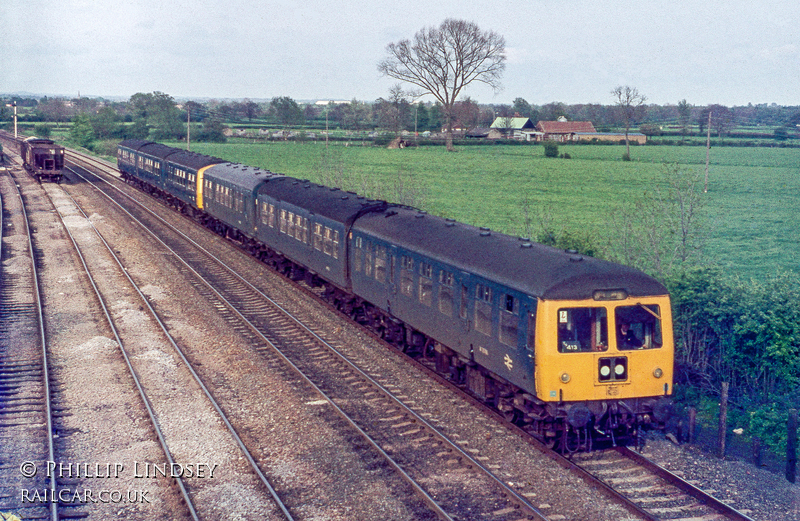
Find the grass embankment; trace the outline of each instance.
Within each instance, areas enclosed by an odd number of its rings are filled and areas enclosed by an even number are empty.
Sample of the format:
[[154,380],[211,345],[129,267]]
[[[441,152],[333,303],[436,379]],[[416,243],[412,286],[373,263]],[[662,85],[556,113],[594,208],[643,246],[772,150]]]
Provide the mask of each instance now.
[[[362,146],[326,146],[322,143],[273,142],[260,144],[192,144],[192,150],[298,177],[336,185],[375,197],[391,198],[409,194],[413,204],[435,214],[513,234],[533,235],[543,224],[556,229],[591,234],[599,246],[612,249],[615,236],[612,215],[649,190],[666,162],[702,171],[705,165],[705,148],[668,146],[632,148],[633,161],[622,162],[622,147],[598,146],[562,146],[558,151],[568,153],[573,159],[546,159],[540,146],[494,146],[464,147],[450,154],[441,147],[425,147],[396,150]],[[794,148],[712,148],[707,207],[709,236],[705,254],[709,260],[744,276],[757,276],[781,269],[800,270],[800,150]]]

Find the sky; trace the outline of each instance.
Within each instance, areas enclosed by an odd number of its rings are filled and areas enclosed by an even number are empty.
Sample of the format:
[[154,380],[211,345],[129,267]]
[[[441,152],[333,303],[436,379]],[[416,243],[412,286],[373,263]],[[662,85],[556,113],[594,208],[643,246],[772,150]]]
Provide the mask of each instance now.
[[653,104],[676,104],[685,98],[692,105],[800,104],[800,2],[764,0],[699,1],[527,0],[350,1],[200,0],[2,0],[0,7],[0,95],[21,92],[71,97],[94,96],[127,98],[138,92],[164,92],[178,99],[267,99],[286,95],[300,101],[324,99],[369,101],[386,96],[397,80],[381,76],[377,69],[389,43],[412,38],[416,32],[451,17],[474,22],[483,30],[491,30],[505,37],[507,61],[500,92],[478,84],[468,87],[464,93],[480,103],[510,103],[518,96],[537,106],[551,102],[613,104],[611,92],[618,85],[634,86]]

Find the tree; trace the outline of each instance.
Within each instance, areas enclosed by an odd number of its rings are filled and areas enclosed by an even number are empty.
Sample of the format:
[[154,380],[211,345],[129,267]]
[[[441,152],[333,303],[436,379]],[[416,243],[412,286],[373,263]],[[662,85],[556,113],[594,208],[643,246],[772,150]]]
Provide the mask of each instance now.
[[452,121],[453,107],[462,90],[473,82],[485,83],[497,91],[500,87],[500,79],[505,68],[505,39],[492,31],[482,31],[475,23],[447,18],[438,28],[425,28],[415,34],[413,42],[407,39],[386,46],[389,57],[379,63],[378,68],[382,74],[417,86],[425,93],[433,95],[442,105],[447,127],[447,151],[453,151]]
[[638,117],[646,99],[644,95],[640,94],[637,89],[626,85],[616,87],[611,93],[616,99],[616,103],[625,126],[626,159],[630,159],[629,139],[628,138],[630,128],[633,123]]
[[285,126],[302,123],[304,119],[303,111],[293,99],[287,96],[275,97],[271,100],[270,107],[271,112],[274,114],[279,123]]
[[100,139],[109,139],[117,134],[118,128],[117,121],[118,117],[115,111],[110,106],[104,106],[95,114],[91,118],[91,122],[95,135]]
[[79,113],[73,120],[72,126],[70,130],[70,138],[81,147],[87,148],[91,146],[95,139],[95,136],[90,117],[84,113]]
[[688,133],[689,128],[691,119],[691,105],[684,99],[679,102],[677,106],[679,122],[680,122],[682,135],[685,137]]
[[462,129],[470,129],[476,127],[478,124],[480,113],[479,105],[469,97],[467,97],[455,103],[453,107],[453,120],[459,124]]
[[531,106],[525,99],[521,98],[517,98],[513,101],[512,110],[521,117],[531,118],[534,119],[534,110]]

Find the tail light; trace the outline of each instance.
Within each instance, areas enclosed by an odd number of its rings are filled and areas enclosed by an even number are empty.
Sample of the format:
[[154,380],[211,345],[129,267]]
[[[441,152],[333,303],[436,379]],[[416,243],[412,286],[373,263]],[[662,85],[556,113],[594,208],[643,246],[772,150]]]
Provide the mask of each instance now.
[[626,357],[612,357],[608,358],[603,358],[599,359],[598,374],[598,378],[600,382],[622,381],[627,380],[628,372]]

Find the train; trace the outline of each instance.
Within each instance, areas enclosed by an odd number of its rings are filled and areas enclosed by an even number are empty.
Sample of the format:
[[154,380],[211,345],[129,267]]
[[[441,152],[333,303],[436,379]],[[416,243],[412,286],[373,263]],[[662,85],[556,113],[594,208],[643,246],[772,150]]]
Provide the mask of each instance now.
[[64,166],[65,152],[65,148],[49,139],[45,139],[31,136],[21,141],[20,147],[20,151],[23,162],[23,168],[39,181],[46,180],[60,183],[62,176],[62,171]]
[[304,281],[333,306],[404,352],[419,359],[550,446],[565,452],[589,451],[604,446],[631,443],[649,429],[663,429],[672,412],[674,345],[670,300],[666,287],[637,269],[444,218],[407,206],[368,198],[352,192],[144,140],[125,140],[118,144],[117,162],[122,178],[234,242],[294,281]]

